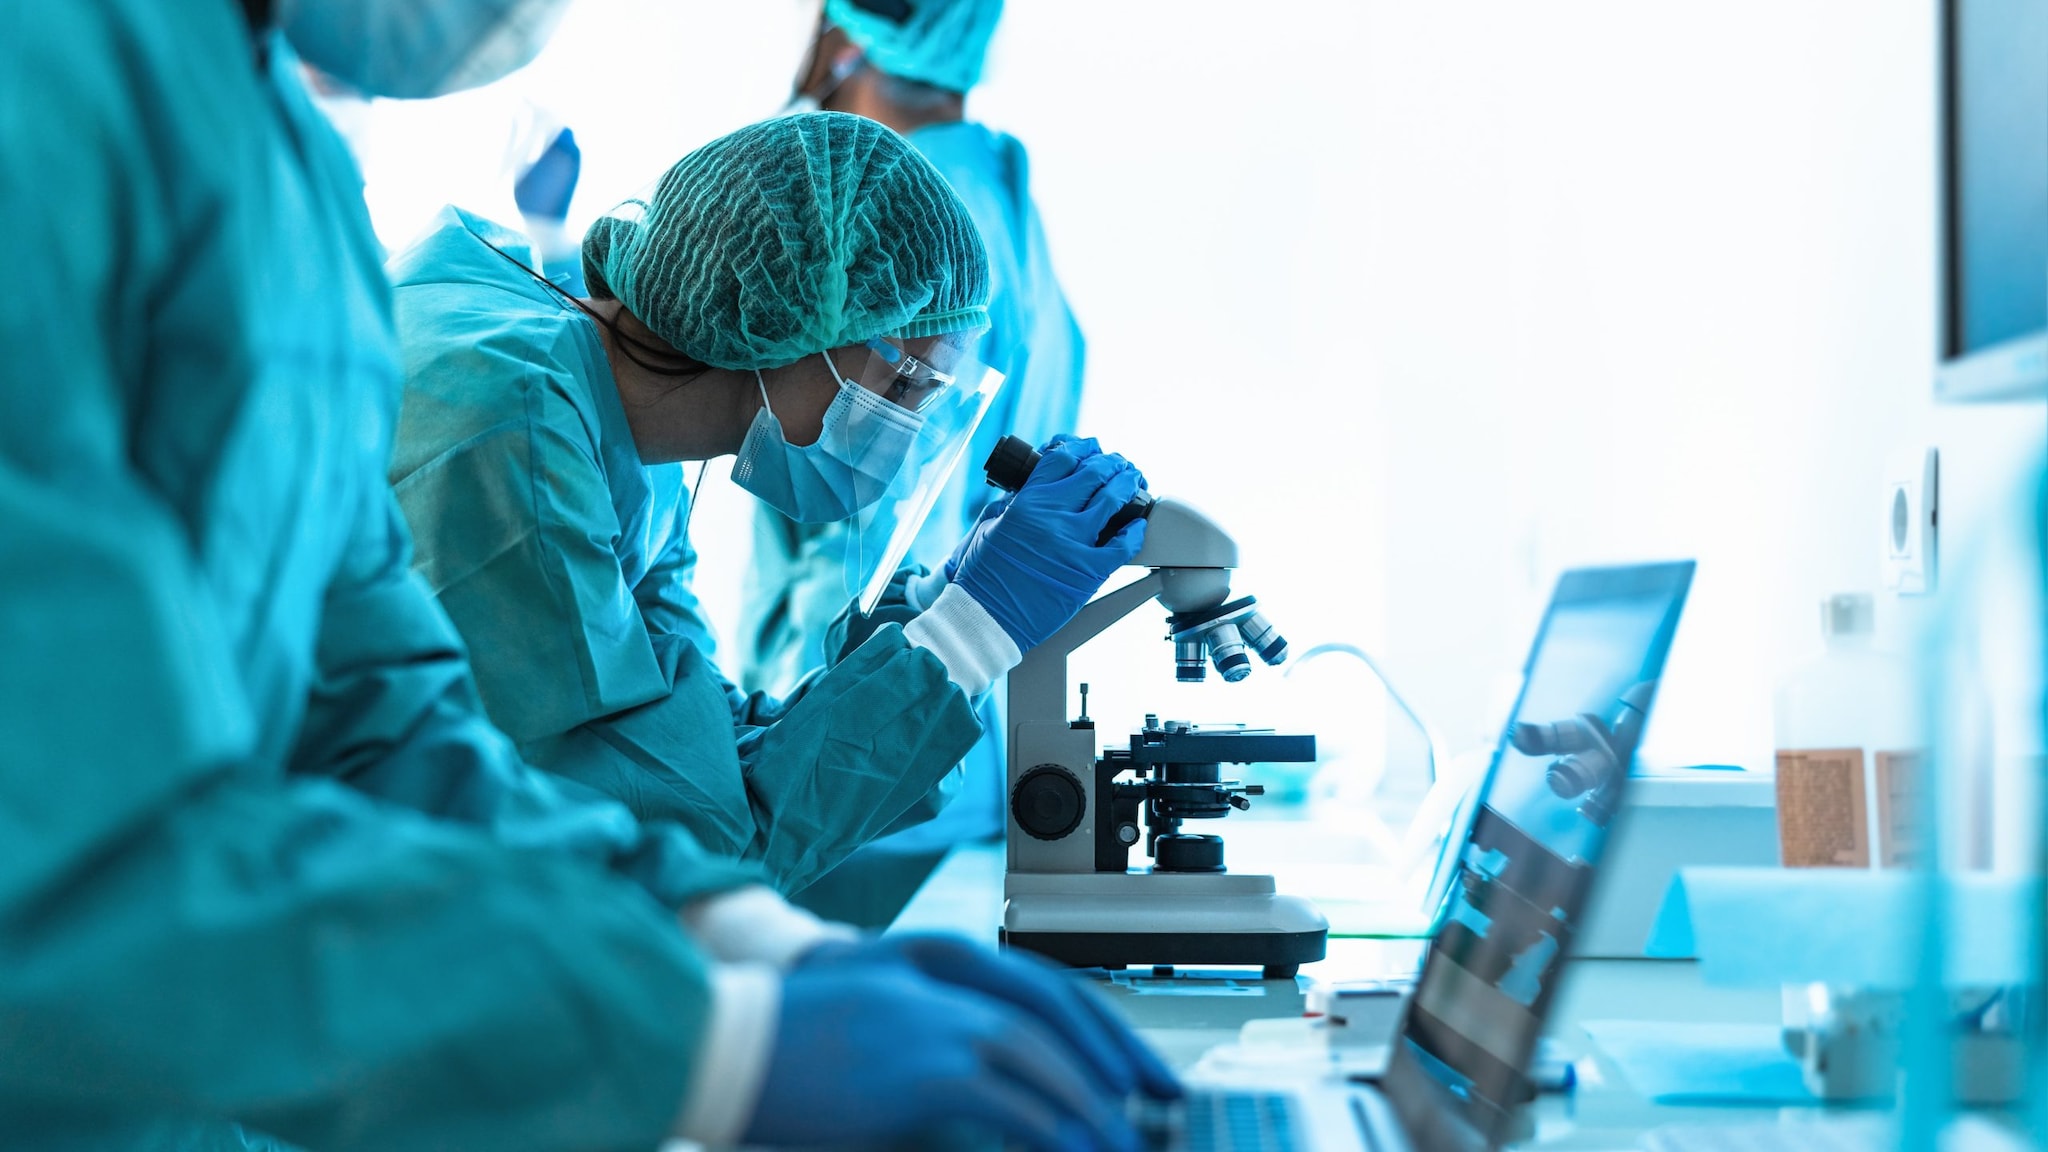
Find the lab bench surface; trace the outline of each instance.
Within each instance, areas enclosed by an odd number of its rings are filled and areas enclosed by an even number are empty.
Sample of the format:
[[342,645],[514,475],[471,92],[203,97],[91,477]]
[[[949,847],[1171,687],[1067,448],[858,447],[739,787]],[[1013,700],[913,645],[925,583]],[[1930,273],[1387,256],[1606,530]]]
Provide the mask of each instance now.
[[[1819,1108],[1660,1105],[1639,1096],[1593,1046],[1581,1026],[1591,1020],[1777,1024],[1781,1012],[1779,992],[1706,986],[1692,962],[1640,960],[1577,960],[1570,969],[1548,1032],[1557,1051],[1574,1061],[1579,1085],[1569,1094],[1543,1096],[1533,1112],[1533,1137],[1516,1147],[1564,1150],[1635,1148],[1646,1131],[1668,1124],[1751,1124],[1781,1120],[1796,1123],[1823,1113]],[[1326,960],[1303,967],[1298,980],[1258,980],[1249,972],[1211,994],[1148,986],[1149,970],[1106,981],[1112,1000],[1172,1064],[1185,1070],[1216,1046],[1235,1043],[1249,1020],[1300,1018],[1309,982],[1369,979],[1413,973],[1421,955],[1416,943],[1332,939]],[[992,942],[1002,909],[1003,847],[999,844],[974,844],[955,849],[927,881],[889,931],[953,931]]]

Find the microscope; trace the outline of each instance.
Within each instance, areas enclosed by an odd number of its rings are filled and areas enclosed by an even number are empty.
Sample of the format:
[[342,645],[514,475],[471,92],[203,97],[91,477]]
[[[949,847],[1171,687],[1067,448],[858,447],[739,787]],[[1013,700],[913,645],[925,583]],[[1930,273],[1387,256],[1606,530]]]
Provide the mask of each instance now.
[[[1217,525],[1186,504],[1141,493],[1109,522],[1104,541],[1139,516],[1149,518],[1145,544],[1133,562],[1149,573],[1093,600],[1014,668],[1008,678],[1007,870],[1001,942],[1076,967],[1123,968],[1132,965],[1258,965],[1268,978],[1291,977],[1301,964],[1324,958],[1328,921],[1306,900],[1278,893],[1272,876],[1228,872],[1221,836],[1184,831],[1185,822],[1214,820],[1247,808],[1263,788],[1224,777],[1224,764],[1315,761],[1315,738],[1237,726],[1198,726],[1149,716],[1126,747],[1098,751],[1096,725],[1087,716],[1084,684],[1079,718],[1068,719],[1068,656],[1117,621],[1155,598],[1166,610],[1178,682],[1200,682],[1211,663],[1228,683],[1248,677],[1253,653],[1270,666],[1285,660],[1286,642],[1258,611],[1254,597],[1231,598],[1230,578],[1238,560],[1236,545]],[[991,484],[1015,492],[1039,458],[1025,441],[1006,436],[986,464]],[[1142,840],[1150,864],[1133,867],[1130,855]]]

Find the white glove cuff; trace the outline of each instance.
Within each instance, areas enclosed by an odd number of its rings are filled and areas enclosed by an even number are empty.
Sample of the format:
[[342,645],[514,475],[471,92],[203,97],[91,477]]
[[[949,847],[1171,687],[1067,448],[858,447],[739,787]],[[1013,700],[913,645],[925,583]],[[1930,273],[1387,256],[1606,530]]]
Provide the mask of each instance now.
[[914,612],[920,613],[928,609],[949,584],[942,570],[910,577],[905,586],[906,605]]
[[989,613],[958,585],[948,584],[928,609],[904,626],[905,639],[913,646],[930,650],[943,664],[950,680],[971,698],[988,691],[994,681],[1022,661],[1021,651]]
[[695,1074],[671,1134],[677,1138],[715,1146],[737,1144],[755,1110],[772,1053],[780,1008],[780,980],[775,970],[763,965],[719,965],[709,970],[710,1002],[702,1040],[693,1066]]
[[798,957],[824,941],[859,939],[859,933],[850,926],[823,921],[806,910],[792,906],[767,887],[747,886],[689,905],[680,913],[683,927],[709,955],[724,963],[759,963],[787,969]]

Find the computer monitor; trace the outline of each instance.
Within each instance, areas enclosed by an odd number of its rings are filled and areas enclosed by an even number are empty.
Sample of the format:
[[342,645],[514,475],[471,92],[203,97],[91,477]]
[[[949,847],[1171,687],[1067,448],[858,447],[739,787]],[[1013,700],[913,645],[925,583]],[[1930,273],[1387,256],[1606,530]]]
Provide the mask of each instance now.
[[2036,0],[1940,0],[1939,35],[1941,168],[1937,398],[1955,401],[1998,400],[2048,396],[2048,5]]

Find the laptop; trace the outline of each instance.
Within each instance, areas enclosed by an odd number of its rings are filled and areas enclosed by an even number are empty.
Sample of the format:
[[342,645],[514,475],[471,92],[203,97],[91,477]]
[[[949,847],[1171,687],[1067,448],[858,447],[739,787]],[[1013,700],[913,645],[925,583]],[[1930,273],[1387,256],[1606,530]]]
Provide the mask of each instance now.
[[1324,1085],[1288,1092],[1195,1088],[1181,1105],[1142,1114],[1140,1124],[1155,1147],[1193,1152],[1244,1150],[1476,1152],[1497,1148],[1512,1135],[1515,1112],[1536,1094],[1529,1071],[1616,817],[1695,568],[1687,562],[1568,571],[1560,578],[1525,665],[1521,692],[1476,799],[1413,992],[1403,1011],[1384,1072],[1376,1085]]

